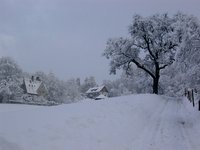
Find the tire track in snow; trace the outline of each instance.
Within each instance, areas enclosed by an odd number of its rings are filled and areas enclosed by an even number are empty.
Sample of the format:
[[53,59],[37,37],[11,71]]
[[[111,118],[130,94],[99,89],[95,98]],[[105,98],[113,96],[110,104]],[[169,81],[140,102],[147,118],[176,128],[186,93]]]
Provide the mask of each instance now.
[[158,136],[155,136],[154,141],[158,142],[156,144],[156,145],[155,149],[159,150],[164,149],[189,150],[187,142],[185,138],[182,134],[181,128],[180,127],[180,123],[178,123],[179,109],[178,100],[174,99],[171,99],[167,104],[164,111],[163,112],[160,116],[162,119],[160,127],[157,129],[159,132]]
[[162,117],[159,116],[164,112],[166,107],[169,100],[165,100],[165,102],[163,102],[162,107],[158,107],[158,108],[148,120],[147,125],[146,123],[143,130],[137,138],[136,141],[133,141],[132,148],[137,147],[138,149],[139,150],[155,150],[156,142],[156,140],[155,140],[157,136],[159,131],[158,129],[160,128],[162,120]]
[[[160,115],[160,118],[162,118],[159,123],[159,125],[157,129],[158,132],[156,133],[155,137],[152,137],[152,138],[154,142],[155,146],[152,150],[171,149],[190,150],[195,150],[195,148],[192,143],[191,138],[193,136],[189,136],[187,133],[187,128],[185,128],[186,124],[185,120],[180,116],[186,115],[178,109],[183,109],[181,108],[185,105],[180,105],[180,101],[175,99],[173,100],[169,100],[166,106]],[[189,116],[185,117],[188,118]]]
[[132,149],[137,150],[163,150],[167,149],[186,150],[198,150],[200,145],[200,144],[195,143],[194,144],[192,140],[195,130],[191,124],[193,123],[191,119],[187,119],[191,117],[191,114],[184,113],[183,110],[185,111],[186,109],[183,104],[179,100],[175,99],[166,99],[163,103],[160,108],[156,109],[155,111],[148,120],[140,134],[135,138],[138,138],[134,140],[132,145]]
[[[150,149],[154,150],[158,148],[157,147],[158,138],[160,134],[163,135],[163,131],[161,126],[163,123],[162,124],[163,120],[163,113],[165,110],[169,102],[169,100],[166,100],[166,101],[158,114],[155,115],[156,118],[151,118],[153,119],[152,121],[154,120],[156,124],[155,127],[152,123],[151,130],[150,139],[148,139],[150,145]],[[163,137],[162,135],[161,137]]]

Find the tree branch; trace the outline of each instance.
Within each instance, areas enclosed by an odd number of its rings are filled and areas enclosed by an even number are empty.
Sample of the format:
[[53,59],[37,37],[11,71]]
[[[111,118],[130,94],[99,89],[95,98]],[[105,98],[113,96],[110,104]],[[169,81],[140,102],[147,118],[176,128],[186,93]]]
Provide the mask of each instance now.
[[163,69],[172,64],[175,60],[176,59],[172,59],[170,62],[160,67],[159,66],[159,70]]
[[147,49],[147,47],[144,47],[134,43],[131,43],[138,48],[145,49]]
[[173,48],[179,45],[175,44],[170,43],[169,49],[175,49]]
[[150,71],[146,68],[144,67],[146,66],[142,65],[137,61],[135,59],[124,53],[119,53],[123,55],[124,55],[124,56],[129,58],[130,60],[129,61],[129,65],[131,61],[132,62],[139,68],[143,70],[149,74],[152,78],[155,78],[155,75]]
[[147,49],[151,57],[153,58],[154,62],[156,62],[156,57],[154,56],[152,51],[151,50],[149,41],[146,36],[145,34],[143,37],[147,45]]
[[145,69],[144,65],[142,65],[134,59],[130,60],[139,68],[143,70],[149,74],[152,78],[155,78],[155,75],[150,71],[146,68]]
[[165,68],[170,64],[166,64],[160,67],[159,68],[160,70]]

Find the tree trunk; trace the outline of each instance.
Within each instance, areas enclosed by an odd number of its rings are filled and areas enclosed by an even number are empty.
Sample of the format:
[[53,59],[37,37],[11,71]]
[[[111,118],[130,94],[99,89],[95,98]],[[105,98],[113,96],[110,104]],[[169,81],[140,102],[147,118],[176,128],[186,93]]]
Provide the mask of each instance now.
[[158,94],[158,90],[159,80],[159,76],[158,78],[154,78],[153,81],[153,92],[154,94]]
[[155,65],[155,78],[153,78],[153,92],[154,94],[158,94],[158,90],[159,84],[160,72],[159,65],[157,62]]

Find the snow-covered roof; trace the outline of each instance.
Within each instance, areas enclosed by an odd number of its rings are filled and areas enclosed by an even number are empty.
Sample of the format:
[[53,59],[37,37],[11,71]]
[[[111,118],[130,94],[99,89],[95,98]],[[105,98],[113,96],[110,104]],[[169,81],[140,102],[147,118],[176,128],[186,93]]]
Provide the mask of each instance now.
[[86,93],[86,94],[90,93],[94,93],[99,92],[106,86],[102,85],[104,86],[94,87],[89,89]]
[[40,86],[42,83],[42,81],[34,80],[26,78],[25,77],[24,81],[27,93],[29,94],[33,94],[37,95],[38,94],[37,91]]

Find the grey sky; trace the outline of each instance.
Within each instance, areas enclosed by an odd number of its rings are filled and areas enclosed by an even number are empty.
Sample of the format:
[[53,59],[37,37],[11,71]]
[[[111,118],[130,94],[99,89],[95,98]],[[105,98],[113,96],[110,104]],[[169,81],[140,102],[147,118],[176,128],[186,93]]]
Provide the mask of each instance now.
[[14,58],[22,68],[23,70],[28,72],[43,71],[47,73],[51,71],[57,75],[60,79],[68,79],[72,77],[81,77],[82,80],[87,76],[94,75],[99,83],[104,79],[112,79],[117,77],[109,76],[109,63],[105,58],[101,56],[105,47],[108,38],[126,36],[128,32],[127,28],[131,21],[132,16],[135,14],[139,14],[147,16],[156,13],[168,12],[171,14],[181,11],[185,13],[192,14],[200,18],[200,0],[0,0],[0,56],[10,56]]

